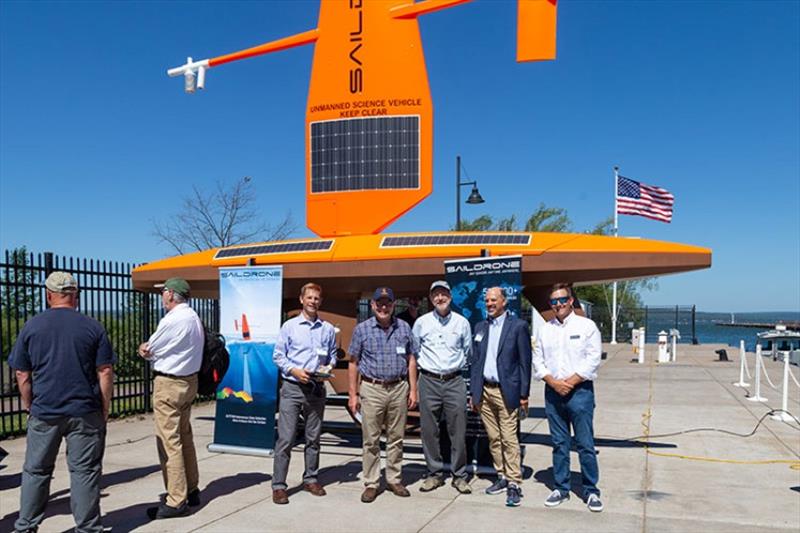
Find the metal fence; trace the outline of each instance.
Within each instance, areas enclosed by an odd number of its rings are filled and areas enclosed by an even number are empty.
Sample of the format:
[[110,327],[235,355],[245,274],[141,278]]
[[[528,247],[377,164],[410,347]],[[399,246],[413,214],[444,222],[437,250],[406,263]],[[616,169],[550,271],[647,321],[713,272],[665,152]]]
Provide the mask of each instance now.
[[[622,342],[630,342],[632,329],[645,327],[646,342],[657,342],[659,332],[663,330],[668,333],[672,329],[678,330],[680,334],[680,342],[697,344],[696,323],[696,307],[692,305],[677,305],[673,306],[648,306],[620,309],[617,324],[617,341]],[[607,342],[611,340],[611,323],[610,310],[603,306],[594,305],[592,312],[592,317],[601,332],[603,341]]]
[[[23,410],[14,372],[8,365],[8,357],[19,332],[26,321],[47,308],[44,281],[53,270],[62,270],[74,275],[80,287],[79,311],[101,322],[107,331],[118,360],[115,370],[115,390],[111,408],[111,416],[120,416],[151,411],[152,372],[149,365],[136,354],[138,345],[147,339],[154,330],[163,314],[159,295],[142,293],[133,289],[131,283],[132,264],[91,259],[57,256],[51,253],[29,253],[24,248],[5,252],[0,268],[0,439],[25,432],[26,414]],[[209,329],[218,330],[219,316],[217,300],[192,299],[191,303]]]

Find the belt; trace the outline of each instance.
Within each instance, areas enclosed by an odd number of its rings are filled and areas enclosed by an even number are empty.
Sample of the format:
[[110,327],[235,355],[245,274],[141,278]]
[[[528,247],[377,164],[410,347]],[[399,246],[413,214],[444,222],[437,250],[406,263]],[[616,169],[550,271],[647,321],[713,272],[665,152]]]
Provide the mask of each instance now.
[[385,386],[389,386],[397,384],[406,380],[406,378],[402,377],[390,380],[385,380],[375,379],[362,375],[361,376],[361,380],[375,385]]
[[153,370],[153,375],[156,376],[165,377],[175,379],[182,379],[189,378],[197,374],[198,373],[194,373],[184,376],[180,376]]
[[442,374],[431,372],[422,368],[418,368],[420,373],[427,376],[440,381],[447,381],[455,378],[461,375],[461,371],[457,371],[450,373]]
[[484,387],[491,388],[499,388],[500,386],[500,384],[495,382],[485,381],[484,382]]

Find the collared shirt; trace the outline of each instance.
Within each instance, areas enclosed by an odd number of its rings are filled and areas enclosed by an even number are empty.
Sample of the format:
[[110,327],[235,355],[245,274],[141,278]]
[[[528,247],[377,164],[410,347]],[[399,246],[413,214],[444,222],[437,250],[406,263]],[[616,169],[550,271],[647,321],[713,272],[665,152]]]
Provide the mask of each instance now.
[[594,322],[587,318],[577,315],[573,312],[565,318],[563,323],[554,318],[538,329],[533,352],[533,364],[536,378],[543,379],[548,375],[560,380],[577,374],[585,380],[594,380],[597,376],[597,372],[601,359],[602,346],[600,333]]
[[442,317],[434,310],[419,317],[412,330],[412,335],[418,364],[422,369],[440,374],[446,374],[458,371],[465,367],[471,351],[471,328],[466,318],[452,311],[447,316]]
[[273,360],[280,369],[284,378],[293,381],[297,381],[290,373],[291,368],[300,368],[310,372],[316,372],[319,366],[331,364],[335,361],[337,351],[334,327],[329,323],[317,317],[313,322],[302,313],[286,321],[282,326],[273,353]]
[[348,353],[357,359],[359,372],[369,378],[388,381],[406,377],[408,373],[408,359],[413,353],[413,347],[410,326],[402,320],[393,317],[389,329],[384,329],[374,316],[357,325],[353,333]]
[[489,326],[488,329],[487,352],[483,373],[484,378],[489,381],[495,383],[500,383],[499,375],[497,367],[497,359],[499,348],[499,342],[506,316],[506,312],[495,318],[488,317]]
[[203,326],[196,312],[186,303],[180,303],[168,312],[159,323],[157,328],[148,341],[148,345],[154,370],[160,372],[177,376],[187,376],[198,372],[202,364],[202,357],[205,340]]

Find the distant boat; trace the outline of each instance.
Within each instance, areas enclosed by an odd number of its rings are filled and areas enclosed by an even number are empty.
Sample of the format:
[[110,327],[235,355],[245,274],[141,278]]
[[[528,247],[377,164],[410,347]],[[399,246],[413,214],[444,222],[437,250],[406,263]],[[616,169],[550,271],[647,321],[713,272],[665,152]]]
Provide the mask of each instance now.
[[782,324],[777,324],[775,329],[757,334],[757,343],[762,346],[762,356],[771,356],[773,360],[779,360],[783,361],[785,357],[789,357],[789,363],[800,366],[800,332],[787,330],[786,326]]
[[731,319],[730,324],[735,324],[735,317],[734,313],[731,313]]

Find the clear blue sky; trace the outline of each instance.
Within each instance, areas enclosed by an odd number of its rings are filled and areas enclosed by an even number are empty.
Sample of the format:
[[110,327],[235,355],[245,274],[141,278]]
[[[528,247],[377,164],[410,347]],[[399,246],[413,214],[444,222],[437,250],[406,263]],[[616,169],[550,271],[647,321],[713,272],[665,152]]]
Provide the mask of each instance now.
[[[567,208],[577,230],[587,229],[613,212],[613,165],[620,165],[624,175],[670,189],[677,198],[672,225],[637,217],[621,216],[621,234],[708,246],[714,251],[710,270],[659,278],[659,290],[644,295],[647,304],[697,304],[701,311],[800,310],[800,2],[705,2],[560,2],[556,62],[515,64],[515,2],[478,1],[419,18],[434,106],[434,193],[388,231],[446,230],[454,224],[454,158],[459,153],[471,179],[477,179],[486,204],[462,207],[462,217],[516,215],[523,219],[540,203]],[[4,2],[0,3],[0,249],[26,245],[32,250],[135,262],[155,260],[171,253],[152,236],[150,220],[175,212],[183,194],[193,185],[210,188],[217,181],[252,175],[267,220],[277,222],[287,210],[304,226],[304,115],[313,47],[307,46],[211,69],[205,92],[186,96],[180,79],[167,78],[165,68],[182,64],[188,54],[200,60],[316,27],[318,2]],[[296,236],[311,235],[303,226]]]

